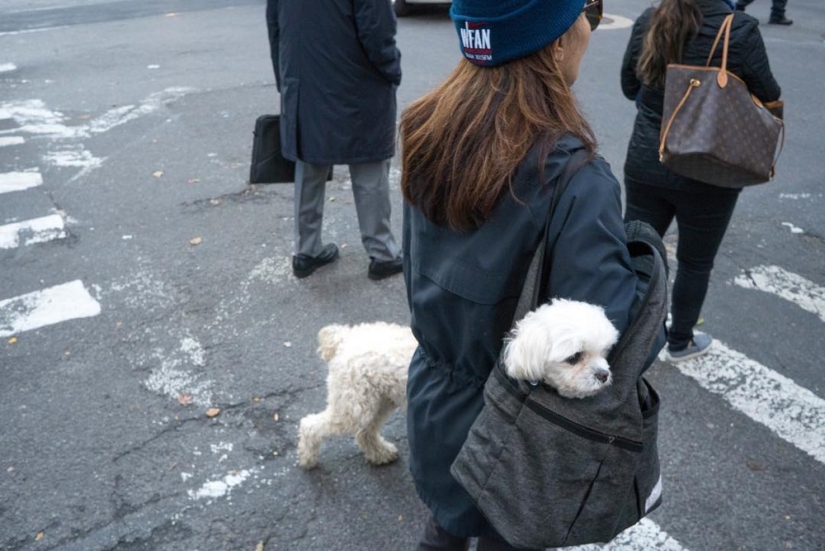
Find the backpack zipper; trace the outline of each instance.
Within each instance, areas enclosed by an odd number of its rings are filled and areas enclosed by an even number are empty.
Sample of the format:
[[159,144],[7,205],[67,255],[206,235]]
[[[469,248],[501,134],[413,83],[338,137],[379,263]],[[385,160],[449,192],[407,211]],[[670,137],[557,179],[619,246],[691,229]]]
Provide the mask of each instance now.
[[548,421],[567,431],[589,440],[616,446],[636,453],[643,452],[643,443],[617,436],[610,435],[594,430],[570,420],[563,416],[529,399],[529,395],[514,387],[512,382],[497,365],[493,370],[495,376],[503,386],[507,390],[533,411]]

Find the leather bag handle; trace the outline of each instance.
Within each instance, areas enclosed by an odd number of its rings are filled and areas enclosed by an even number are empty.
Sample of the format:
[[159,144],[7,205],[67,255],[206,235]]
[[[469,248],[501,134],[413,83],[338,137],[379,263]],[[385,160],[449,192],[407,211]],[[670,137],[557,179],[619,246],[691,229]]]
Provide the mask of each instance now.
[[[733,17],[732,13],[726,17],[718,31],[711,49],[708,56],[705,67],[709,67],[720,40],[727,28],[726,39],[726,43],[729,42],[729,28],[732,23]],[[727,50],[726,46],[723,50],[723,67],[726,67],[727,57]]]
[[687,100],[692,90],[702,84],[697,78],[691,78],[687,90],[680,101],[677,105],[670,117],[660,140],[659,153],[659,158],[660,162],[663,162],[667,137],[675,118]]

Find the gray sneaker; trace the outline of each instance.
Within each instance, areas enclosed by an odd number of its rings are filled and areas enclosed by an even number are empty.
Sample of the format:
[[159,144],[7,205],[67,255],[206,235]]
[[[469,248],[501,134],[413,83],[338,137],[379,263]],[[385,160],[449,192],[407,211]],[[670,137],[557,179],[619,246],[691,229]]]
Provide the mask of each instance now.
[[709,335],[699,332],[694,332],[693,338],[686,348],[678,351],[672,351],[669,346],[667,352],[669,360],[673,362],[681,361],[700,356],[706,353],[710,350],[713,340]]

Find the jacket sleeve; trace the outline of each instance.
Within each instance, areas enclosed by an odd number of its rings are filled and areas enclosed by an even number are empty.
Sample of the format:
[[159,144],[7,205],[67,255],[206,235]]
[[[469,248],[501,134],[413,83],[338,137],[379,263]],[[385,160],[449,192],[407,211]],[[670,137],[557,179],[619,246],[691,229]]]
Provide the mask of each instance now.
[[621,85],[623,93],[627,99],[635,100],[638,92],[641,87],[641,83],[638,78],[636,70],[641,52],[644,38],[652,11],[647,9],[636,21],[633,26],[630,38],[623,59],[621,70]]
[[391,83],[397,85],[401,84],[401,67],[400,62],[401,54],[396,45],[395,39],[396,27],[396,21],[390,1],[385,0],[354,0],[355,19],[358,36],[362,46],[368,58],[375,68]]
[[620,186],[603,159],[597,158],[580,169],[570,181],[560,200],[551,222],[550,238],[554,239],[548,288],[549,296],[588,302],[602,306],[608,317],[621,333],[626,329],[636,290],[636,276],[633,270],[627,246],[621,207]]
[[277,9],[278,11],[278,0],[267,0],[266,9],[266,19],[270,48],[270,52],[277,89],[280,94],[281,88],[279,66],[279,31]]
[[765,46],[758,27],[754,26],[752,31],[748,35],[744,49],[744,56],[742,64],[742,77],[751,93],[755,95],[761,102],[768,102],[780,99],[781,89],[774,77],[771,70]]

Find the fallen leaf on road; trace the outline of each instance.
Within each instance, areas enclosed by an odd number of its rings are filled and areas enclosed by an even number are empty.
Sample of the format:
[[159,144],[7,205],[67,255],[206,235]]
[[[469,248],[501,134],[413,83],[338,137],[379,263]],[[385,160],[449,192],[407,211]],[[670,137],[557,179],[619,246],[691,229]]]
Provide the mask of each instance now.
[[254,403],[258,403],[258,402],[262,401],[262,398],[258,396],[254,396],[253,395],[252,400]]
[[753,471],[763,471],[767,470],[767,467],[758,463],[752,460],[748,460],[747,459],[746,464],[749,469]]
[[206,412],[206,416],[210,418],[213,418],[217,416],[220,412],[220,408],[208,408]]
[[189,242],[190,245],[196,246],[202,243],[202,237],[196,237],[192,239]]
[[18,340],[17,337],[11,337],[8,341],[7,340],[8,344],[15,344],[17,341]]
[[403,515],[399,515],[398,517],[398,521],[400,522],[403,521]]
[[43,539],[45,535],[44,532],[45,531],[41,531],[39,532],[38,532],[35,538],[35,541],[39,541]]
[[219,205],[221,204],[221,200],[219,199],[210,199],[210,204],[215,205]]
[[164,172],[162,171],[156,171],[151,174],[156,178],[159,178],[163,176]]
[[193,398],[191,395],[187,394],[179,394],[178,398],[177,399],[180,405],[188,405],[192,403],[193,402]]
[[290,348],[292,345],[292,343],[287,341],[288,342],[284,342],[284,347]]
[[273,416],[274,421],[278,422],[279,420],[279,414],[276,412]]
[[265,542],[261,541],[256,545],[255,551],[264,551],[264,543]]

